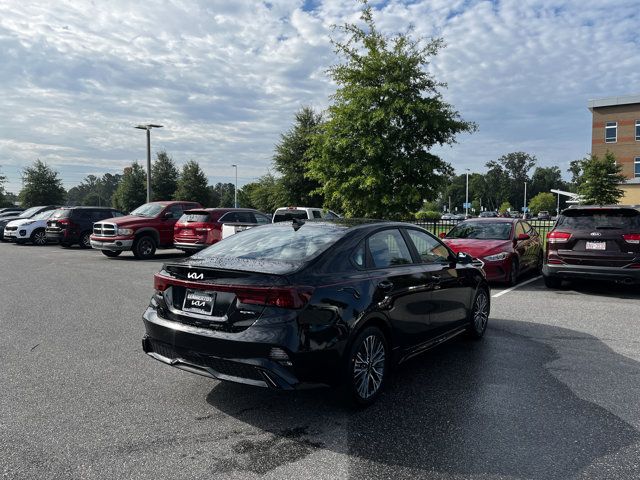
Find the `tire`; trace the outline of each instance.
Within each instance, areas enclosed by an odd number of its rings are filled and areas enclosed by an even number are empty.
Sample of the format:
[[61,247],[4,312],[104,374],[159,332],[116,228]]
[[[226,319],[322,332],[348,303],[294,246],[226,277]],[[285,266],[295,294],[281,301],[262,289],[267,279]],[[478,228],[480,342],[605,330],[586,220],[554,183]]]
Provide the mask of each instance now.
[[507,280],[507,285],[511,286],[515,286],[516,285],[518,281],[519,269],[519,263],[517,259],[517,257],[513,256],[511,262],[511,266],[509,276]]
[[539,276],[541,274],[544,262],[544,254],[540,250],[538,257],[536,267],[536,272]]
[[151,236],[145,235],[138,238],[134,241],[132,249],[135,257],[142,260],[149,259],[153,257],[155,253],[156,249],[156,244],[154,240]]
[[83,249],[86,249],[91,248],[90,238],[91,232],[87,231],[83,232],[82,232],[79,238],[79,247]]
[[561,287],[562,281],[561,279],[557,277],[543,276],[543,279],[546,287],[552,289],[557,289]]
[[47,240],[45,230],[43,229],[37,229],[33,231],[30,238],[33,245],[39,246],[43,246],[47,244]]
[[110,258],[113,258],[118,256],[123,252],[121,251],[115,251],[105,250],[101,250],[102,254]]
[[345,392],[349,403],[358,407],[365,407],[375,402],[386,385],[390,367],[390,352],[387,340],[383,332],[379,328],[371,326],[366,328],[358,334],[349,351],[345,374]]
[[482,338],[486,330],[490,309],[490,300],[488,291],[484,288],[480,288],[475,296],[469,315],[469,320],[468,333],[471,338],[478,339]]

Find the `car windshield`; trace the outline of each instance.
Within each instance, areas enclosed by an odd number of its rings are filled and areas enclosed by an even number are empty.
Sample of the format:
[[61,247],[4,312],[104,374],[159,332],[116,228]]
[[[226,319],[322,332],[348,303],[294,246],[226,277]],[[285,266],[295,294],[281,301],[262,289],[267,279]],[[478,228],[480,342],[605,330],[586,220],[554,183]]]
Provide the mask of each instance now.
[[307,212],[303,210],[295,210],[291,209],[293,210],[288,210],[276,211],[273,221],[275,223],[287,221],[290,221],[294,219],[307,219]]
[[164,209],[166,205],[154,203],[149,203],[141,206],[132,211],[130,215],[145,217],[155,217]]
[[296,229],[291,225],[281,224],[277,225],[271,224],[247,230],[227,238],[202,251],[194,257],[205,258],[218,257],[293,262],[303,262],[322,252],[344,235],[345,229],[322,225],[304,225]]
[[72,210],[70,209],[60,209],[54,211],[50,218],[53,219],[57,219],[68,218],[71,216]]
[[471,239],[500,240],[508,240],[511,234],[512,224],[508,222],[463,222],[452,229],[446,236],[446,238]]
[[38,206],[37,206],[26,210],[19,215],[20,218],[30,218],[38,212],[42,207]]
[[581,230],[610,229],[614,229],[635,230],[640,229],[640,212],[632,209],[624,210],[607,210],[603,209],[595,210],[588,210],[576,210],[564,212],[558,219],[557,226]]
[[52,214],[55,211],[53,210],[49,210],[40,213],[32,217],[32,220],[45,220],[49,218]]

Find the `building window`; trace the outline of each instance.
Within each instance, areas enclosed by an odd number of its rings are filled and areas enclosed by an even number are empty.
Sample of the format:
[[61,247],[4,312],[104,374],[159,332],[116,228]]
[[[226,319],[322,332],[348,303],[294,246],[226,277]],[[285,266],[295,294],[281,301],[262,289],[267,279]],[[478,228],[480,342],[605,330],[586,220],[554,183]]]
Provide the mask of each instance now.
[[617,122],[606,122],[605,131],[605,142],[608,143],[615,143],[617,140]]
[[636,157],[634,160],[634,174],[635,178],[640,178],[640,157]]
[[636,120],[635,125],[635,137],[636,141],[640,141],[640,120]]

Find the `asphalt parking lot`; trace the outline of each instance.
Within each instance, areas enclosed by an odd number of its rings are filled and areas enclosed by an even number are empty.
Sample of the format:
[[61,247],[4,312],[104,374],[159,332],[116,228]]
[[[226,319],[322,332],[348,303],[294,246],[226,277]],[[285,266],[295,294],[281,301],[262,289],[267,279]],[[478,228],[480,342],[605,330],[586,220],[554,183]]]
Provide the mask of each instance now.
[[168,367],[144,355],[139,344],[144,330],[140,318],[152,292],[152,276],[164,260],[181,256],[172,250],[151,261],[137,261],[128,253],[111,260],[92,250],[23,246],[0,243],[0,387],[0,474],[9,479],[192,479],[200,478],[459,479],[640,479],[640,287],[581,283],[558,291],[547,290],[537,278],[507,293],[495,287],[489,330],[481,343],[458,339],[400,366],[395,381],[374,406],[362,411],[349,410],[329,388],[283,393],[218,382]]

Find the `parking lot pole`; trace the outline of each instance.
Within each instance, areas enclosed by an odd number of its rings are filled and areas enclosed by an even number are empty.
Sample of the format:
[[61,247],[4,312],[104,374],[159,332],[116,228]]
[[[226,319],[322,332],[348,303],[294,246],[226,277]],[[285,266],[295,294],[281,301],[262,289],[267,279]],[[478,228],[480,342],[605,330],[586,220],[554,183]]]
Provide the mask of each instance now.
[[468,207],[469,201],[468,203],[469,197],[469,171],[470,171],[467,167],[466,172],[466,190],[465,209],[465,218],[467,217],[468,213]]
[[162,128],[162,125],[150,124],[145,125],[139,125],[133,128],[139,129],[146,130],[147,146],[147,170],[146,174],[147,192],[147,203],[151,202],[151,163],[150,140],[150,132],[152,128]]
[[527,182],[524,182],[524,199],[523,214],[523,218],[526,219],[527,207]]

